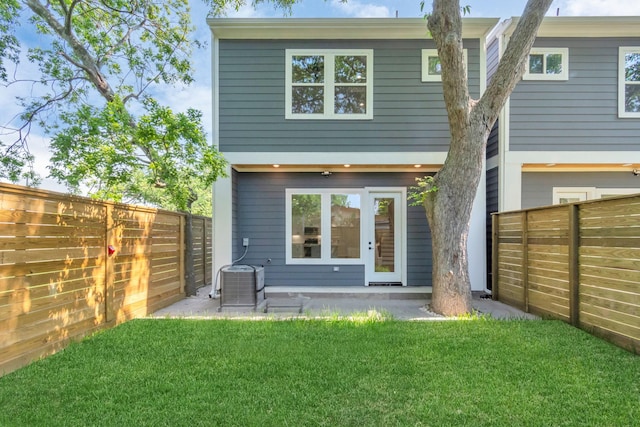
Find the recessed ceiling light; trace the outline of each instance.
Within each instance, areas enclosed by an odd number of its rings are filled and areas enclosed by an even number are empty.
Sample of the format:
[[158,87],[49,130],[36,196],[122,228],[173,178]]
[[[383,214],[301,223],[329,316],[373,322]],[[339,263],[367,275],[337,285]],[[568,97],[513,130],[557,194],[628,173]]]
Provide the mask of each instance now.
[[346,168],[348,168],[352,165],[348,164],[344,164],[345,169]]
[[419,168],[423,165],[419,164],[415,164],[414,166],[415,168]]
[[273,166],[274,168],[278,168],[281,166],[278,164],[274,164]]

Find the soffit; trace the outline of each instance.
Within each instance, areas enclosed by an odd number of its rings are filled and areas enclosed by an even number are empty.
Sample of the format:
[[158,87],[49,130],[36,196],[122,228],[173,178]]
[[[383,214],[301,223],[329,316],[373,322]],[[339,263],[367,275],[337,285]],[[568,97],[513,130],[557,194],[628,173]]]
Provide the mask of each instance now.
[[[430,38],[425,20],[421,18],[292,18],[270,19],[235,18],[208,18],[207,22],[213,34],[219,39],[421,39]],[[499,18],[463,18],[463,38],[483,38],[499,22]]]

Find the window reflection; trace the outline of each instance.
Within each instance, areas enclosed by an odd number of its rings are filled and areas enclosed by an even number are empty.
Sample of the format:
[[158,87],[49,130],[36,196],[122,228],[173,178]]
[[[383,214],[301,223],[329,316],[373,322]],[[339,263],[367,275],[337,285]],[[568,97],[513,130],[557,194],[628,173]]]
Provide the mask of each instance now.
[[331,194],[331,258],[360,258],[360,220],[361,216],[360,195],[335,194]]
[[321,258],[321,194],[297,194],[292,196],[291,203],[292,235],[292,258]]
[[640,112],[640,52],[628,53],[625,56],[625,112]]

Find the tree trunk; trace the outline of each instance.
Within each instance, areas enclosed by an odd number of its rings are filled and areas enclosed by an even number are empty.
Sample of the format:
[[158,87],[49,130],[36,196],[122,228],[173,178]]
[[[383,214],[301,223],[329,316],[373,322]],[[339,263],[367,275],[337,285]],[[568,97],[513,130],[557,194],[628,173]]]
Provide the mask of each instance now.
[[444,165],[434,178],[434,184],[438,187],[437,191],[430,194],[425,203],[425,209],[431,229],[433,265],[432,278],[433,282],[432,303],[431,309],[447,317],[472,312],[471,287],[468,266],[468,256],[467,245],[471,213],[482,171],[482,165],[486,144],[486,130],[483,123],[466,123],[461,125],[467,127],[466,136],[456,141],[452,140],[449,153]]
[[469,95],[466,70],[463,58],[462,25],[459,1],[443,0],[433,0],[433,12],[428,19],[428,26],[436,44],[442,67],[443,93],[447,110],[451,137],[449,152],[442,168],[434,177],[436,191],[428,193],[424,204],[432,236],[433,272],[432,310],[443,315],[452,316],[472,312],[471,285],[469,276],[467,243],[472,208],[483,169],[487,138],[499,113],[513,89],[524,73],[525,65],[538,28],[552,0],[529,0],[522,16],[493,77],[485,92],[479,101],[472,100]]
[[195,296],[197,292],[195,280],[194,263],[193,240],[193,219],[190,210],[186,212],[185,221],[185,292],[186,296]]

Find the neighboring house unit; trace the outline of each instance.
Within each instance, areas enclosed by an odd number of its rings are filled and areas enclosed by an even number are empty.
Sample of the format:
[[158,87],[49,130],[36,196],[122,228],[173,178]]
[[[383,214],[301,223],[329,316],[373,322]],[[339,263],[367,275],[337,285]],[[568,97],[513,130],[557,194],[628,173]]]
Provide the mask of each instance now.
[[[527,72],[510,97],[490,138],[487,151],[487,207],[489,211],[504,211],[640,192],[640,178],[632,171],[640,169],[640,17],[546,17],[541,25],[527,64]],[[497,26],[488,41],[488,74],[490,79],[499,58],[516,26],[518,19],[513,17]]]
[[[216,270],[241,257],[249,244],[241,264],[264,265],[266,286],[364,286],[384,284],[427,286],[431,284],[431,240],[424,209],[407,205],[407,192],[417,178],[437,171],[445,159],[449,142],[449,129],[439,76],[439,63],[433,41],[429,38],[424,19],[208,19],[213,36],[213,140],[229,162],[228,177],[218,180],[214,187],[214,257]],[[464,18],[463,35],[471,96],[476,98],[486,89],[486,36],[499,20]],[[485,187],[482,181],[474,207],[469,242],[472,289],[485,290]]]

